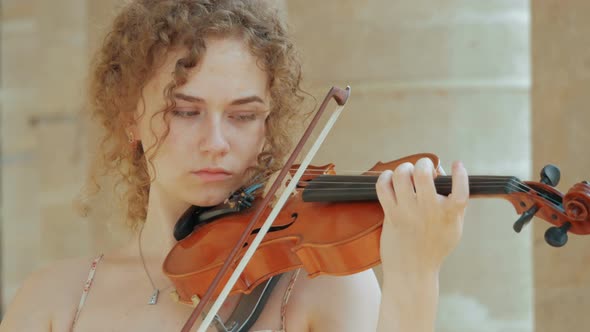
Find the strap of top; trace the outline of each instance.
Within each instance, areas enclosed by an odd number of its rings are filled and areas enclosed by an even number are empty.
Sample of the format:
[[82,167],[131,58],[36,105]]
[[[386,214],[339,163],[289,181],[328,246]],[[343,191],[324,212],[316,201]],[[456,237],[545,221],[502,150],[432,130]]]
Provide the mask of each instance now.
[[[103,254],[101,254],[93,259],[89,273],[86,281],[84,285],[83,291],[77,310],[75,317],[72,324],[72,329],[78,319],[78,318],[85,303],[87,296],[92,285],[96,269],[98,264],[103,257]],[[286,331],[286,311],[288,302],[297,278],[300,272],[300,269],[297,269],[291,276],[289,283],[285,292],[283,298],[281,305],[281,325],[282,331]]]
[[297,269],[292,275],[287,288],[284,294],[283,299],[281,306],[281,323],[282,331],[286,331],[286,314],[287,304],[288,302],[296,280],[301,270],[302,269]]
[[82,308],[83,307],[90,289],[91,288],[96,268],[103,256],[103,254],[101,254],[95,258],[92,262],[88,277],[84,285],[83,291],[79,304],[74,320],[72,324],[72,328],[74,326],[78,318]]
[[292,273],[288,286],[284,294],[283,299],[281,306],[281,330],[272,330],[268,329],[253,331],[256,332],[286,332],[286,311],[288,302],[294,286],[296,280],[300,272],[300,268]]

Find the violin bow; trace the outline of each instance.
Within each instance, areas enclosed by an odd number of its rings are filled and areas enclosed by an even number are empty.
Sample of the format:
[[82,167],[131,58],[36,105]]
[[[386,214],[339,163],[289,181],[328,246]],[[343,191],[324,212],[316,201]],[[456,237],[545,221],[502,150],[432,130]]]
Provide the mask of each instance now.
[[256,211],[253,217],[207,290],[183,327],[181,332],[189,332],[199,315],[200,316],[232,264],[263,213],[270,203],[271,198],[275,195],[304,146],[325,110],[330,100],[334,98],[338,106],[329,119],[297,170],[279,198],[269,215],[247,250],[199,327],[197,332],[205,332],[211,323],[259,245],[295,187],[342,111],[350,95],[351,87],[347,86],[345,90],[333,86],[324,99],[317,112],[284,166]]

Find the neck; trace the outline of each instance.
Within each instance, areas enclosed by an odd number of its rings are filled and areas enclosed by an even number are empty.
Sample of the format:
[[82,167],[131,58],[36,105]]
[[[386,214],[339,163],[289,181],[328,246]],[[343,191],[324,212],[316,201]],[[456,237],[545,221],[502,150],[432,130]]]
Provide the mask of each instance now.
[[[326,202],[349,201],[357,201],[378,200],[375,187],[378,177],[377,175],[361,175],[357,176],[335,175],[322,175],[315,178],[306,184],[303,193],[303,200],[307,202]],[[515,191],[522,191],[522,184],[517,178],[510,176],[469,176],[469,183],[470,197],[474,198],[485,196],[503,196]],[[435,186],[438,194],[448,196],[451,192],[452,187],[451,180],[451,176],[440,176],[435,179]]]
[[[143,226],[143,230],[137,235],[141,234],[141,250],[146,267],[158,287],[169,284],[169,281],[162,271],[162,265],[166,256],[177,241],[174,239],[173,232],[176,221],[190,205],[184,202],[172,202],[165,199],[166,196],[158,190],[156,186],[151,187],[146,220]],[[139,240],[136,236],[129,250],[139,257]]]

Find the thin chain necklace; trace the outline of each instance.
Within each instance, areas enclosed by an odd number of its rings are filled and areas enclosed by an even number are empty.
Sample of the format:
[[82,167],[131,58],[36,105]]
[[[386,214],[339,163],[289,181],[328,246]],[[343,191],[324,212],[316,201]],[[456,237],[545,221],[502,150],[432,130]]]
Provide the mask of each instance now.
[[[148,271],[142,251],[141,239],[142,237],[142,232],[145,225],[142,225],[142,226],[139,233],[138,239],[139,249],[139,253],[144,270],[152,286],[153,290],[153,292],[149,299],[148,304],[149,305],[153,305],[157,304],[158,297],[159,295],[160,289],[156,287]],[[166,289],[172,286],[172,285],[169,286],[165,288]]]

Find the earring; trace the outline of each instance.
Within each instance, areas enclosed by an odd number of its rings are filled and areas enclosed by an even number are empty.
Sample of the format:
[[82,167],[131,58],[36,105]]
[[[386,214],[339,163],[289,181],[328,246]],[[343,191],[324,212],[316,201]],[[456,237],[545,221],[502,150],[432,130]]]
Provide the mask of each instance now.
[[134,137],[133,133],[130,130],[127,134],[128,138],[128,142],[131,144],[133,144],[135,140]]

